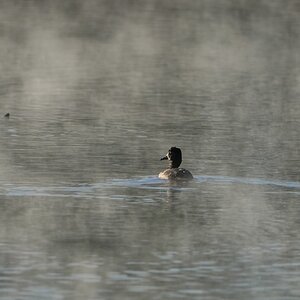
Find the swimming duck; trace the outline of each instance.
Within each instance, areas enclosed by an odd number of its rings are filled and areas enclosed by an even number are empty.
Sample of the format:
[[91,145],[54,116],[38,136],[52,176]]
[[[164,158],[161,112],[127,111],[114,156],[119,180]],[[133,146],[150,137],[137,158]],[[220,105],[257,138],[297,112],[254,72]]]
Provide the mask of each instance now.
[[159,160],[169,160],[170,164],[169,168],[159,173],[159,177],[160,179],[179,180],[189,180],[193,179],[191,172],[183,168],[179,168],[180,165],[182,161],[182,153],[180,148],[175,147],[171,147],[166,155]]

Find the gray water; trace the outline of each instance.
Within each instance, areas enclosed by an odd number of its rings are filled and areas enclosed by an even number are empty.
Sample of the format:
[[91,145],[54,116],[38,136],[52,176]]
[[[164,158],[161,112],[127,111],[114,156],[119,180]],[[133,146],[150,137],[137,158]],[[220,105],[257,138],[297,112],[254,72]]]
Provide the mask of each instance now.
[[[300,2],[296,0],[256,1],[229,0],[171,1],[1,1],[0,8],[0,191],[0,300],[31,299],[210,299],[300,299],[300,294],[300,60]],[[159,160],[171,146],[179,146],[183,152],[183,166],[193,173],[195,180],[186,185],[172,184],[157,178],[157,174],[167,166]],[[10,118],[3,117],[9,111]]]

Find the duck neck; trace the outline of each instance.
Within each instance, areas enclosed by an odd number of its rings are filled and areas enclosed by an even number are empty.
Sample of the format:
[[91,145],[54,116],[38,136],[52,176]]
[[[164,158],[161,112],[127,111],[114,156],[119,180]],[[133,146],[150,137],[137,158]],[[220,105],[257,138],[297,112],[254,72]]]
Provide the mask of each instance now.
[[170,166],[171,170],[173,168],[178,168],[180,166],[181,162],[181,161],[176,162],[174,161],[170,161]]

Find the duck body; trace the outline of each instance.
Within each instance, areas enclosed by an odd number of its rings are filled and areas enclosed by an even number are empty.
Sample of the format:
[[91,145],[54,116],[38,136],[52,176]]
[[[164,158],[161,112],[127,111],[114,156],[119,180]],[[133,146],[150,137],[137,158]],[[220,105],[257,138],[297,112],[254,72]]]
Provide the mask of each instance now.
[[175,180],[189,180],[193,179],[191,172],[186,169],[182,168],[179,168],[180,165],[182,161],[182,154],[180,148],[175,147],[171,147],[166,155],[167,156],[162,157],[161,160],[169,160],[170,162],[169,168],[159,173],[159,177],[160,179]]
[[171,169],[167,169],[159,173],[159,177],[160,179],[175,180],[189,180],[193,179],[191,172],[186,169],[182,168],[169,168]]

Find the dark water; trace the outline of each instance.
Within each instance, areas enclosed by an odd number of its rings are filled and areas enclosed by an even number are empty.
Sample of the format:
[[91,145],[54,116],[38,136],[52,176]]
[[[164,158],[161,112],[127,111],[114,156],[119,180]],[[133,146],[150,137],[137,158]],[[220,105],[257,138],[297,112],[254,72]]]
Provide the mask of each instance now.
[[[6,299],[300,299],[300,153],[300,25],[300,5],[299,1],[97,1],[75,1],[2,1],[0,5],[0,112],[3,117],[9,111],[10,117],[0,119],[0,299]],[[158,179],[157,174],[167,166],[158,159],[174,144],[183,150],[183,165],[194,174],[195,180],[187,185],[173,185]]]

